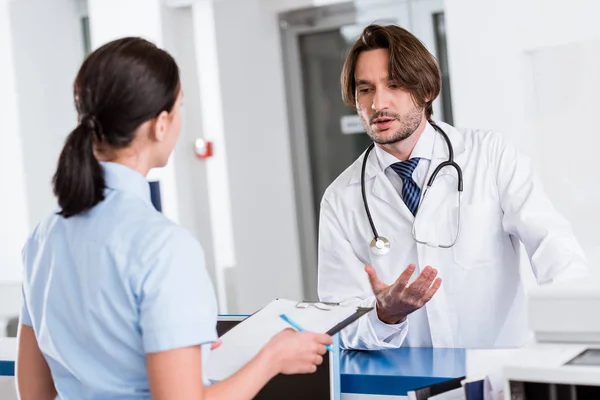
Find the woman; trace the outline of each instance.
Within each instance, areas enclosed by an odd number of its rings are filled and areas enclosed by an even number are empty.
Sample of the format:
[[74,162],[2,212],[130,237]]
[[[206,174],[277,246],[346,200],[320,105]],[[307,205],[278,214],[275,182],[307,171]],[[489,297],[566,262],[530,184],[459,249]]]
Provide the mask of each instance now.
[[203,264],[203,253],[199,244],[187,231],[171,222],[153,208],[145,175],[152,168],[165,166],[178,138],[181,126],[180,110],[182,98],[178,68],[171,56],[143,39],[125,38],[108,43],[91,54],[82,65],[74,84],[75,103],[81,122],[68,137],[59,159],[53,183],[60,209],[38,224],[23,250],[24,265],[23,302],[17,365],[18,389],[22,400],[69,399],[251,399],[269,379],[279,373],[309,373],[315,371],[331,341],[330,336],[286,330],[275,336],[249,364],[227,380],[205,387],[202,377],[202,365],[216,339],[217,306],[212,285]]

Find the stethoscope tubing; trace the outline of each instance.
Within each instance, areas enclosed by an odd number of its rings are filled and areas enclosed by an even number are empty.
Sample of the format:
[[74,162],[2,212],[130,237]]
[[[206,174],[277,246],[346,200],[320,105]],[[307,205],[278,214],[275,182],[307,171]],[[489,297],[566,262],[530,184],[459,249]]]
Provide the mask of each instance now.
[[[463,189],[463,177],[462,170],[458,164],[454,161],[454,150],[451,142],[448,136],[444,130],[436,124],[431,121],[429,122],[443,138],[447,144],[448,152],[448,159],[438,165],[427,182],[427,186],[419,205],[419,210],[425,198],[429,189],[433,184],[438,174],[443,168],[450,167],[455,169],[457,173],[458,179],[457,189],[459,193],[459,225],[460,226],[460,214],[461,200]],[[374,223],[370,210],[366,193],[365,182],[366,167],[369,154],[373,149],[375,144],[371,143],[364,154],[361,171],[361,191],[364,208],[374,237],[372,243],[382,239],[389,243],[386,239],[380,236]],[[458,240],[458,236],[460,231],[459,227],[457,235],[452,244],[446,246],[442,245],[436,247],[441,247],[445,248],[452,247]],[[428,243],[416,240],[413,223],[412,233],[414,239],[419,243],[426,244]]]

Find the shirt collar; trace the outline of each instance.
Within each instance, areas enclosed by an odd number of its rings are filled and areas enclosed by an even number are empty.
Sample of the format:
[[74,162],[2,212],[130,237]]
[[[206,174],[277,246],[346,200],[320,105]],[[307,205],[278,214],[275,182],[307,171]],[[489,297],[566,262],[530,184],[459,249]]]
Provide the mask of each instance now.
[[[411,153],[410,158],[422,158],[428,160],[432,160],[435,138],[435,129],[427,122],[424,130]],[[402,161],[390,154],[377,145],[375,145],[375,150],[380,167],[384,172],[390,165]]]
[[124,191],[136,195],[149,204],[151,204],[151,200],[149,183],[142,174],[122,164],[113,162],[100,162],[101,165],[104,171],[105,184],[107,188]]

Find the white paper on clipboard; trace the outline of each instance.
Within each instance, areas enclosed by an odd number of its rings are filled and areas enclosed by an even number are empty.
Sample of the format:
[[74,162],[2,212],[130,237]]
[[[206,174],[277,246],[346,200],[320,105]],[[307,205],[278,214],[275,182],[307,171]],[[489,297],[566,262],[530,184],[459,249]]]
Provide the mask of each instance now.
[[220,337],[222,344],[209,355],[206,366],[207,370],[206,375],[209,380],[216,382],[227,378],[247,364],[274,335],[291,326],[280,318],[280,314],[285,314],[305,330],[320,333],[326,333],[339,324],[357,315],[357,308],[336,305],[325,310],[313,306],[303,307],[298,307],[299,302],[285,299],[276,299],[240,323]]

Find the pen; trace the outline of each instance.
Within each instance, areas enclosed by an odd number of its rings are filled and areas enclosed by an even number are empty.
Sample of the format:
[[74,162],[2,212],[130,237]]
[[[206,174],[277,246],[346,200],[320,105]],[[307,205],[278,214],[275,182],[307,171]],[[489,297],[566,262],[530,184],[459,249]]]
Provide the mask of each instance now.
[[[292,320],[286,315],[284,314],[280,314],[280,318],[282,319],[298,331],[303,332],[301,331],[305,331],[299,324]],[[330,345],[326,345],[326,349],[329,351],[332,351],[332,349]]]

